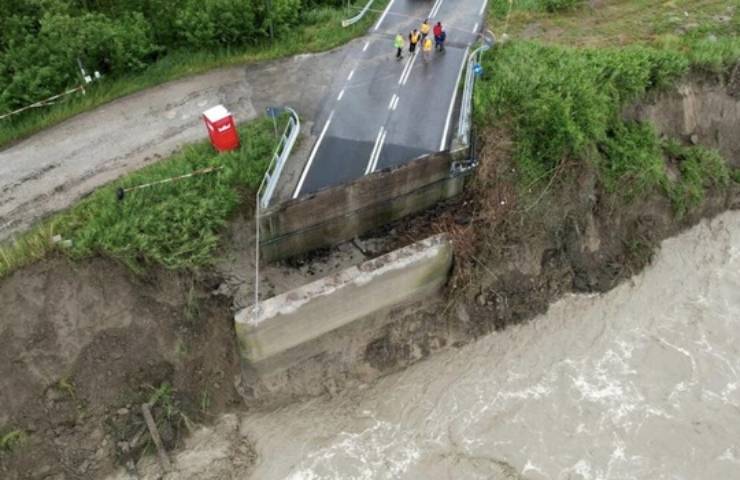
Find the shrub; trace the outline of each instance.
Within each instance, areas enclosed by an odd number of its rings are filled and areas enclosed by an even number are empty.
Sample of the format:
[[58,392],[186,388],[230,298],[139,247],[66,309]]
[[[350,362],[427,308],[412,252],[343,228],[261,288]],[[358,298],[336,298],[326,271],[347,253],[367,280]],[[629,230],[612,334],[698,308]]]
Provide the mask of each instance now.
[[584,0],[541,0],[540,7],[546,11],[551,12],[555,12],[567,10],[572,9],[582,4]]
[[151,40],[148,24],[140,14],[129,15],[115,22],[100,14],[87,14],[82,16],[74,17],[67,15],[47,15],[40,21],[38,34],[34,35],[27,33],[23,41],[11,41],[8,48],[0,58],[3,90],[0,94],[0,107],[4,110],[24,105],[52,95],[73,84],[79,84],[81,80],[77,64],[78,57],[90,69],[117,74],[143,69],[155,48]]
[[[549,178],[549,174],[566,158],[591,162],[598,161],[598,146],[602,146],[601,154],[622,155],[617,164],[630,161],[615,144],[614,139],[618,137],[647,147],[646,132],[634,126],[623,126],[620,114],[622,106],[644,94],[648,90],[668,85],[687,71],[688,61],[677,53],[636,46],[623,49],[582,50],[524,42],[512,42],[485,56],[483,61],[490,76],[484,76],[475,91],[476,121],[488,125],[506,117],[511,124],[517,145],[516,155],[525,184]],[[614,168],[608,160],[597,164],[606,168]],[[645,157],[634,162],[647,161]]]
[[290,33],[300,23],[307,8],[319,8],[323,5],[345,5],[339,0],[235,0],[98,0],[91,2],[56,0],[0,0],[0,113],[46,98],[81,82],[76,59],[81,59],[88,70],[98,70],[115,77],[141,70],[165,54],[177,49],[217,51],[255,44],[269,37],[271,26],[276,37]]
[[666,141],[663,145],[664,152],[677,164],[680,175],[680,179],[667,187],[669,196],[678,215],[682,216],[692,208],[698,205],[704,199],[706,190],[711,187],[723,187],[728,185],[732,179],[730,170],[722,156],[715,150],[700,146],[684,146],[674,141]]

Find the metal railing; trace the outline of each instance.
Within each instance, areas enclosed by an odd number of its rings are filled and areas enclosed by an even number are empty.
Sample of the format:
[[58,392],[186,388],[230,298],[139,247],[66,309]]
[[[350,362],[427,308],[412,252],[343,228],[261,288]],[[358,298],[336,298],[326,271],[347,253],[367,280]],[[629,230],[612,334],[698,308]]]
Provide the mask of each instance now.
[[290,115],[289,121],[284,130],[279,143],[275,150],[271,161],[265,174],[258,190],[258,204],[263,208],[267,208],[271,199],[284,166],[300,131],[300,121],[298,115],[293,109],[286,107],[285,109]]
[[489,30],[483,36],[484,43],[469,54],[464,85],[463,93],[461,101],[460,113],[457,136],[458,140],[464,145],[469,145],[472,117],[472,100],[476,74],[475,73],[475,66],[479,64],[482,56],[483,52],[491,48],[495,43],[495,35]]
[[358,14],[353,17],[346,19],[342,21],[342,27],[347,27],[356,23],[363,18],[363,17],[370,8],[372,4],[373,4],[375,0],[369,0],[368,2]]
[[285,106],[285,109],[290,115],[288,122],[281,136],[280,141],[273,154],[272,159],[256,193],[255,212],[255,227],[256,231],[255,242],[255,278],[253,311],[256,316],[259,312],[259,280],[260,242],[260,209],[268,207],[283,168],[291,152],[297,138],[300,132],[300,120],[298,114],[291,108]]

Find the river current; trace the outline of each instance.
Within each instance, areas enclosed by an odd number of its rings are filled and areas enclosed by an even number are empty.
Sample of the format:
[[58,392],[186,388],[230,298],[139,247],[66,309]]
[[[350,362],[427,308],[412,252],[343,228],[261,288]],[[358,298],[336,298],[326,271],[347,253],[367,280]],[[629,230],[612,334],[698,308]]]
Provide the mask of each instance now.
[[241,431],[256,441],[259,459],[252,478],[267,479],[609,479],[740,479],[740,212],[729,212],[664,242],[651,267],[604,295],[571,295],[552,305],[547,314],[461,348],[446,350],[364,389],[350,391],[331,399],[320,399],[243,419]]

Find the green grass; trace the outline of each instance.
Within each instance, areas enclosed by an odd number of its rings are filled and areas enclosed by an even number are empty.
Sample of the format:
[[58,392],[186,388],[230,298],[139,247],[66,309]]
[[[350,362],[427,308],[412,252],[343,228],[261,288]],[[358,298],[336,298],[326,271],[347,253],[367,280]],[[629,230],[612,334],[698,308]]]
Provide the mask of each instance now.
[[732,6],[725,0],[608,0],[595,7],[591,7],[588,2],[565,2],[576,4],[560,10],[553,14],[551,9],[544,8],[546,2],[542,0],[513,0],[511,14],[507,17],[509,9],[509,0],[492,0],[489,7],[488,26],[496,33],[507,33],[516,39],[525,34],[545,43],[558,43],[571,46],[619,46],[635,43],[656,45],[665,41],[672,42],[677,40],[686,47],[700,39],[706,39],[713,35],[717,37],[736,37],[740,29],[740,15],[727,10]]
[[[198,268],[212,262],[224,226],[237,207],[251,203],[276,144],[271,120],[264,119],[249,123],[239,128],[242,145],[237,151],[217,154],[207,142],[189,146],[170,158],[136,172],[100,189],[68,211],[57,215],[23,236],[16,243],[0,248],[0,277],[58,250],[74,259],[100,254],[115,258],[135,270],[141,270],[155,264],[172,269]],[[184,174],[208,167],[219,167],[219,171],[127,193],[122,202],[116,199],[116,190],[120,187],[126,188]],[[56,234],[73,243],[65,248],[53,243],[52,239]]]
[[[378,14],[370,11],[360,22],[346,28],[341,28],[341,20],[347,17],[347,8],[322,8],[314,9],[306,13],[303,24],[270,43],[266,43],[244,49],[212,51],[178,51],[171,53],[139,74],[112,79],[106,79],[89,87],[85,95],[76,94],[67,100],[51,107],[36,110],[0,121],[0,148],[78,114],[95,108],[113,100],[159,84],[221,67],[246,64],[285,57],[296,54],[320,52],[339,46],[365,33]],[[365,2],[358,0],[351,11],[355,12]],[[374,11],[385,5],[387,0],[374,4]]]
[[9,453],[13,451],[21,445],[26,440],[27,436],[25,432],[21,430],[17,429],[12,429],[1,435],[0,436],[0,453],[5,452]]
[[618,49],[586,50],[516,41],[499,48],[484,57],[485,72],[494,72],[483,77],[476,87],[474,108],[477,122],[482,125],[493,124],[503,119],[511,124],[517,145],[516,154],[524,182],[528,184],[538,179],[544,179],[565,159],[595,160],[596,147],[609,139],[609,135],[621,124],[620,111],[622,105],[643,95],[647,90],[666,86],[686,72],[689,63],[680,55],[641,47]]
[[706,190],[711,187],[727,187],[732,179],[731,172],[726,162],[717,151],[700,146],[684,146],[674,141],[665,141],[663,146],[666,156],[676,163],[679,171],[681,180],[676,182],[668,182],[667,187],[667,192],[673,203],[677,215],[681,217],[704,200]]
[[601,178],[608,192],[618,194],[627,200],[631,200],[660,186],[666,187],[668,181],[662,149],[659,139],[650,125],[638,123],[619,123],[610,134],[599,146],[602,152]]
[[[492,0],[487,21],[494,32],[509,34],[513,41],[498,47],[483,58],[487,73],[475,87],[475,119],[480,127],[505,122],[514,135],[515,157],[522,195],[543,188],[563,163],[586,164],[596,167],[605,190],[630,200],[657,190],[670,196],[679,217],[698,204],[709,187],[726,185],[733,176],[717,152],[660,141],[651,126],[624,122],[621,113],[623,108],[648,92],[668,87],[692,71],[726,75],[740,59],[740,16],[723,0],[611,0],[595,4],[579,1],[552,2],[545,0]],[[666,159],[672,159],[674,171],[669,175]]]
[[[684,147],[672,142],[661,142],[650,125],[624,122],[622,109],[648,92],[669,87],[695,67],[696,58],[674,49],[634,45],[622,48],[574,48],[534,42],[512,41],[487,54],[483,60],[487,74],[477,83],[474,100],[475,120],[481,127],[505,122],[511,130],[515,144],[514,154],[522,194],[527,195],[532,190],[542,190],[563,163],[595,167],[606,190],[629,201],[656,191],[665,193],[673,202],[677,215],[681,216],[700,203],[707,188],[729,184],[730,173],[719,153],[698,147]],[[726,53],[720,53],[703,67],[726,68]],[[668,175],[666,158],[671,158],[677,166],[674,178]]]
[[502,18],[506,16],[510,11],[515,13],[520,12],[560,12],[572,10],[583,5],[586,0],[492,0],[490,7],[490,11],[497,17]]

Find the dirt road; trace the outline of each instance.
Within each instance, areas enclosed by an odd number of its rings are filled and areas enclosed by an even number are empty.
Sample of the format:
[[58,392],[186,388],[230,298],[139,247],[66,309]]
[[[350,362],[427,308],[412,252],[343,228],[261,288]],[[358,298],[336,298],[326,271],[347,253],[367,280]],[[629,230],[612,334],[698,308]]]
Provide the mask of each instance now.
[[[293,107],[308,122],[314,118],[335,70],[357,42],[355,41],[335,50],[319,54],[301,55],[282,60],[218,70],[194,77],[175,81],[125,97],[37,134],[0,152],[0,240],[6,239],[53,212],[67,208],[82,196],[127,172],[138,169],[176,150],[185,144],[205,139],[206,132],[199,115],[208,107],[221,103],[231,110],[240,122],[259,117],[267,105],[285,105]],[[303,133],[309,133],[311,124],[304,121]]]

